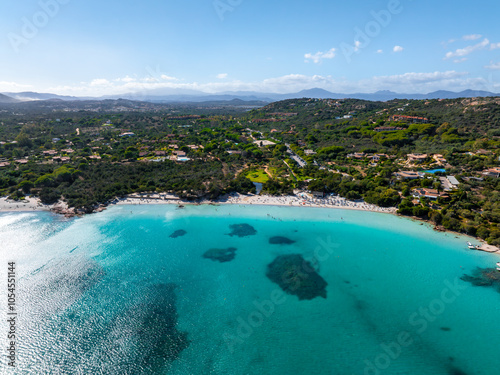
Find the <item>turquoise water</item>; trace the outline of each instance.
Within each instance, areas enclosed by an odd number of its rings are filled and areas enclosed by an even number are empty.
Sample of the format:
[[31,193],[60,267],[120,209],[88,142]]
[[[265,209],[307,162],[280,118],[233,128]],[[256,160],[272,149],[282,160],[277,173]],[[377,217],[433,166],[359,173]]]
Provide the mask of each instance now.
[[[2,373],[31,374],[431,374],[442,375],[498,374],[500,338],[500,294],[492,288],[474,287],[458,278],[478,267],[492,267],[498,256],[467,250],[464,237],[435,232],[425,225],[388,214],[328,209],[257,206],[188,206],[184,209],[162,204],[158,206],[115,206],[99,214],[68,220],[46,213],[0,214],[1,260],[0,277],[5,280],[7,261],[15,261],[18,269],[18,357],[16,370],[8,370],[5,355],[1,356]],[[326,296],[304,301],[285,293],[265,275],[267,267],[278,255],[301,254],[327,283]],[[210,248],[237,248],[234,260],[221,263],[201,256]],[[245,237],[229,236],[231,224],[250,224],[258,233]],[[5,317],[6,290],[0,289],[0,337],[5,337],[8,329]],[[269,238],[281,235],[295,242],[287,245],[271,245]],[[169,236],[179,229],[187,232],[174,238]]]
[[444,169],[434,169],[430,170],[426,170],[422,172],[427,173],[433,174],[437,172],[441,172],[444,173],[447,171]]

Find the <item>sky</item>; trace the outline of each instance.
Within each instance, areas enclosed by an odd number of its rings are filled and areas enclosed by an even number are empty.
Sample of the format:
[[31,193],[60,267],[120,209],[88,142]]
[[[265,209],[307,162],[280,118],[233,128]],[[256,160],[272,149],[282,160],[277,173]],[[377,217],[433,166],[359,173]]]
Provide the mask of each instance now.
[[0,3],[0,92],[36,91],[79,96],[111,95],[152,90],[161,94],[201,91],[209,93],[244,91],[276,93],[293,93],[304,89],[321,88],[336,93],[369,93],[381,90],[389,90],[401,93],[427,93],[438,90],[462,91],[466,89],[483,90],[500,93],[500,29],[497,18],[500,13],[500,2],[492,0],[465,1],[461,0],[354,0],[348,1],[326,0],[165,0],[161,1],[145,0],[31,0],[17,1],[7,0]]

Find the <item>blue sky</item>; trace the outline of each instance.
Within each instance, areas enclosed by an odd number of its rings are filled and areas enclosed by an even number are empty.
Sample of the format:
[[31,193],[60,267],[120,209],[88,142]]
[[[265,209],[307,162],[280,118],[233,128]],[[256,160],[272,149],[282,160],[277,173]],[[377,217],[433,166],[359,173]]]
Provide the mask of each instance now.
[[497,25],[500,3],[489,0],[465,1],[391,0],[353,1],[245,0],[122,1],[70,0],[26,0],[22,2],[1,2],[0,7],[0,91],[35,91],[74,95],[104,95],[156,89],[161,93],[174,89],[213,92],[238,91],[291,92],[316,87],[342,93],[371,92],[379,90],[413,93],[443,89],[457,91],[469,88],[500,92],[500,29]]

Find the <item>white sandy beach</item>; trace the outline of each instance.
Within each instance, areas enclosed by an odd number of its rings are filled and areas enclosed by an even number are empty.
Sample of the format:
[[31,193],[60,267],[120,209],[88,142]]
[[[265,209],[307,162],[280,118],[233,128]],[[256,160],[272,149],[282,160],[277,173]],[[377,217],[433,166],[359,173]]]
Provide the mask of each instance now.
[[[323,198],[314,198],[308,194],[304,193],[300,193],[299,195],[287,196],[249,195],[233,194],[226,196],[214,201],[208,200],[200,201],[199,204],[230,204],[253,205],[293,206],[296,207],[313,207],[332,208],[351,209],[378,212],[394,213],[398,210],[393,207],[389,208],[385,208],[363,202],[355,202],[347,200],[344,198],[331,196]],[[143,195],[137,194],[133,194],[124,199],[118,200],[117,204],[193,204],[191,202],[180,199],[174,195],[164,194]]]
[[42,204],[38,198],[28,197],[21,201],[16,201],[9,199],[3,196],[0,200],[0,212],[23,211],[49,211],[54,205],[46,205]]
[[331,196],[323,198],[315,198],[305,193],[300,193],[299,195],[278,197],[263,195],[244,196],[242,195],[233,195],[228,197],[227,201],[221,201],[220,204],[239,204],[262,205],[290,206],[301,207],[311,207],[332,208],[349,209],[379,212],[394,213],[398,210],[393,207],[389,208],[385,208],[363,202],[356,202],[347,200],[344,198]]
[[35,197],[26,197],[24,200],[18,201],[13,200],[6,197],[0,197],[0,212],[25,212],[48,211],[54,211],[60,213],[64,213],[63,210],[67,209],[67,205],[63,202],[59,202],[54,204],[45,204],[41,203],[40,199]]

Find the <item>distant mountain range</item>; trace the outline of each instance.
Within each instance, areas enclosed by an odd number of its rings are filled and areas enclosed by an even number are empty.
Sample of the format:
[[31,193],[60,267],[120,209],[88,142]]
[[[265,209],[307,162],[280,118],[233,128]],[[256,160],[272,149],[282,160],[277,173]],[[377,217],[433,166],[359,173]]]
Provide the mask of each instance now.
[[[46,100],[50,100],[57,99],[69,101],[76,100],[90,100],[95,98],[85,97],[65,96],[54,94],[48,93],[26,92],[15,93],[9,92],[4,92],[3,95],[11,98],[17,101],[23,102],[23,101]],[[1,97],[0,100],[1,102]]]
[[378,91],[374,93],[359,93],[349,94],[335,93],[319,88],[313,88],[295,93],[285,94],[253,92],[249,91],[225,92],[214,94],[205,93],[200,91],[188,90],[171,90],[165,91],[153,90],[137,93],[129,93],[125,94],[100,97],[86,97],[64,96],[48,93],[24,92],[17,93],[7,92],[0,94],[0,103],[10,103],[45,100],[60,100],[69,101],[90,100],[123,99],[161,103],[209,102],[218,102],[231,101],[236,99],[247,102],[271,102],[295,98],[344,99],[348,98],[375,101],[386,101],[394,99],[413,99],[417,100],[430,99],[449,99],[479,97],[487,97],[500,96],[500,94],[486,91],[468,90],[457,92],[440,90],[426,94],[411,94],[397,93],[390,91]]
[[15,103],[20,101],[10,96],[4,95],[5,94],[0,94],[0,103]]

